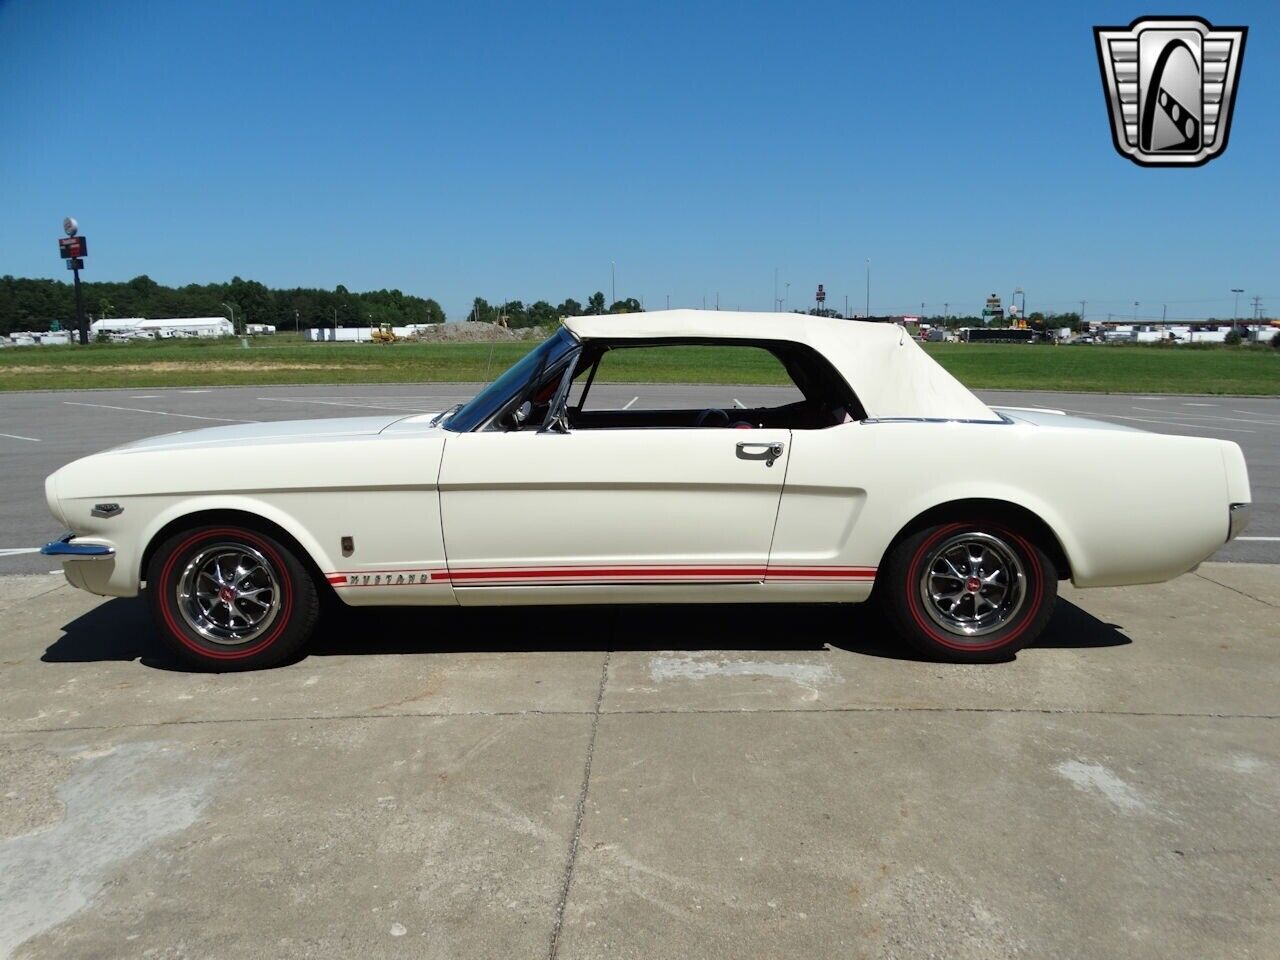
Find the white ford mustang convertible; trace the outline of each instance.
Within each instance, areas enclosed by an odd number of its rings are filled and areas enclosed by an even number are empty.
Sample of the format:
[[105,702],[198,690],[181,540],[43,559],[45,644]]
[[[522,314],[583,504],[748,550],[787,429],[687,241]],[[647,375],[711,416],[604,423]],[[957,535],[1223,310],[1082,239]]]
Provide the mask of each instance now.
[[[1215,439],[1159,435],[1044,411],[989,408],[932,360],[897,326],[779,314],[669,311],[572,319],[471,400],[445,414],[281,422],[196,430],[136,442],[73,462],[47,478],[48,507],[70,532],[43,550],[62,559],[69,583],[98,595],[129,597],[145,586],[160,634],[190,664],[217,669],[260,667],[289,658],[305,643],[328,599],[352,605],[855,602],[876,598],[901,636],[929,656],[973,663],[1004,659],[1036,638],[1050,618],[1060,578],[1085,587],[1159,582],[1189,571],[1243,529],[1251,496],[1245,462],[1237,444]],[[774,364],[794,386],[776,406],[682,409],[676,404],[611,407],[591,391],[600,369],[641,359],[624,351],[686,351],[715,344],[717,363],[749,358]]]

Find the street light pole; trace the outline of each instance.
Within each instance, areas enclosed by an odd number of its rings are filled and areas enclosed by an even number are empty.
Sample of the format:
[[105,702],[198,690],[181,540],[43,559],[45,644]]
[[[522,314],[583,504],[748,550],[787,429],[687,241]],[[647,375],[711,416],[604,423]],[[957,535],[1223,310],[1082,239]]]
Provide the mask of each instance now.
[[617,302],[616,293],[616,266],[614,261],[611,261],[611,305]]
[[233,327],[233,334],[237,332],[235,315],[233,307],[224,301],[221,305],[229,311],[231,320]]
[[1137,323],[1138,313],[1139,301],[1135,300],[1134,303],[1134,310],[1133,319],[1135,324]]
[[869,258],[866,261],[866,298],[864,319],[870,320],[869,300],[870,282],[870,263]]
[[1238,307],[1240,294],[1244,292],[1244,288],[1231,288],[1231,291],[1235,296],[1233,312],[1233,316],[1232,329],[1234,330],[1236,327],[1238,319]]

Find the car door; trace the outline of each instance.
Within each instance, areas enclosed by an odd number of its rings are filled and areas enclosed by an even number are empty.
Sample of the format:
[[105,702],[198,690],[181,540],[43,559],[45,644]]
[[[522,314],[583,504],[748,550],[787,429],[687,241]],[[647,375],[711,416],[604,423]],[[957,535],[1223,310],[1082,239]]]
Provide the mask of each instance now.
[[528,596],[531,589],[561,587],[604,589],[610,599],[625,600],[629,590],[646,585],[674,588],[760,582],[764,579],[786,468],[790,430],[780,429],[655,428],[651,429],[491,432],[461,433],[447,439],[439,483],[448,572],[461,603],[499,602],[499,598]]

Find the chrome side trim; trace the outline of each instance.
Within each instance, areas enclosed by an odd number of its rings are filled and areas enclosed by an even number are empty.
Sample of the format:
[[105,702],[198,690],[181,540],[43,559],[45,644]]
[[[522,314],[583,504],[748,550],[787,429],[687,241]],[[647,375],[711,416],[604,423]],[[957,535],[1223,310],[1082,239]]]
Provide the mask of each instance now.
[[1233,503],[1229,505],[1229,521],[1228,534],[1225,542],[1229,542],[1243,532],[1247,527],[1251,517],[1251,503]]
[[957,423],[979,425],[1011,425],[1015,422],[1010,418],[997,412],[998,419],[994,420],[969,419],[961,418],[904,417],[865,418],[859,422],[865,424],[906,423]]
[[103,544],[79,543],[73,543],[74,533],[68,532],[58,539],[45,544],[40,550],[40,555],[54,557],[64,560],[70,559],[87,560],[107,559],[114,556],[116,552],[114,548]]

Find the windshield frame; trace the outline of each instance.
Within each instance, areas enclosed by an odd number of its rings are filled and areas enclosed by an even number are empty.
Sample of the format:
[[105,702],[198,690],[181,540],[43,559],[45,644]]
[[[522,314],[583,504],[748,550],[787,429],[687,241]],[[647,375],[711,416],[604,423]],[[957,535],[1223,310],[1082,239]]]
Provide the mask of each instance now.
[[581,346],[579,339],[566,328],[562,328],[529,352],[440,424],[450,432],[465,433],[482,429],[528,389],[530,383],[549,368],[558,364]]

